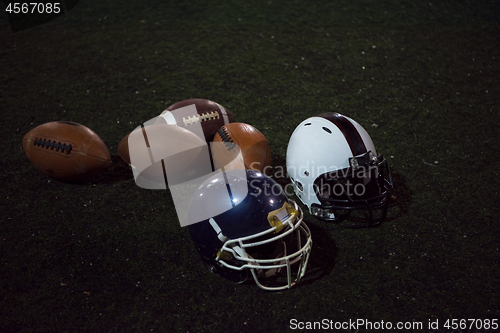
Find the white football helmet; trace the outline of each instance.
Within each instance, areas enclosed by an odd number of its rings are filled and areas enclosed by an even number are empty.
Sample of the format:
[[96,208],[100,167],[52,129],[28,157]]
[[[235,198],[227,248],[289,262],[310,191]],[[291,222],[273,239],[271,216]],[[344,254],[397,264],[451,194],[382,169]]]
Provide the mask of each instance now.
[[[393,186],[390,170],[386,160],[382,156],[377,154],[374,144],[365,129],[359,124],[350,118],[337,113],[326,113],[306,119],[298,125],[291,136],[287,150],[286,161],[287,171],[297,197],[308,207],[311,214],[320,219],[330,221],[336,221],[345,226],[351,227],[372,226],[380,224],[385,218],[387,214],[388,199]],[[352,211],[364,210],[368,214],[357,214],[351,215]],[[374,215],[375,210],[381,210],[381,214]]]

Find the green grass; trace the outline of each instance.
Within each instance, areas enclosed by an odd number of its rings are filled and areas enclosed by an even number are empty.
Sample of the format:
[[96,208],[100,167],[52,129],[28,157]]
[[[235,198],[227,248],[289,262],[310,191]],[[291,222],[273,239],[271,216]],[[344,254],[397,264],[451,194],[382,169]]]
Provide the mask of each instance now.
[[[82,2],[66,15],[44,25],[13,33],[4,19],[0,35],[0,112],[3,148],[0,152],[2,192],[0,203],[0,329],[4,332],[111,332],[115,331],[208,332],[232,332],[289,331],[290,320],[309,321],[333,320],[422,321],[426,332],[428,320],[440,319],[441,328],[447,318],[500,318],[499,267],[499,140],[499,1],[436,1],[432,2],[359,0],[328,2],[207,2],[119,1]],[[138,125],[158,115],[165,107],[177,101],[193,97],[212,99],[230,109],[238,121],[249,123],[262,131],[271,145],[274,167],[284,167],[288,139],[296,126],[307,117],[333,110],[354,118],[368,130],[378,149],[389,161],[396,181],[396,201],[385,224],[375,229],[352,230],[319,221],[306,214],[314,242],[307,276],[298,287],[278,293],[263,292],[253,285],[234,285],[208,273],[198,260],[186,229],[179,226],[170,192],[145,190],[136,186],[130,171],[117,155],[117,143]],[[36,125],[55,120],[70,120],[90,126],[105,141],[114,160],[111,167],[85,184],[68,184],[49,179],[33,167],[22,150],[21,138]]]

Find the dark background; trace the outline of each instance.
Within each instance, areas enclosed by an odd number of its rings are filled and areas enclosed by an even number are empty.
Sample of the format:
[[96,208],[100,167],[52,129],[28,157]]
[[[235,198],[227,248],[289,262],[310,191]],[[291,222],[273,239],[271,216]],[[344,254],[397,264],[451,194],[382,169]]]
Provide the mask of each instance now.
[[[273,1],[101,1],[81,1],[65,15],[33,28],[13,32],[6,15],[0,15],[1,196],[0,201],[0,332],[223,332],[290,331],[290,320],[306,321],[367,319],[375,322],[422,322],[425,332],[429,321],[439,320],[439,331],[453,331],[443,327],[446,319],[500,319],[499,292],[499,112],[500,38],[498,0],[409,1],[405,0]],[[293,130],[304,118],[328,111],[341,112],[362,124],[392,168],[396,187],[388,221],[378,228],[354,230],[318,221],[306,213],[305,219],[313,234],[313,248],[306,278],[295,288],[279,292],[264,292],[254,285],[235,285],[207,272],[198,259],[185,228],[180,228],[169,192],[137,188],[129,168],[117,155],[117,143],[138,125],[158,115],[171,103],[190,98],[206,98],[217,102],[231,110],[237,121],[249,123],[261,130],[270,143],[274,167],[284,167],[287,143]],[[107,145],[112,156],[112,166],[84,184],[67,184],[48,178],[31,164],[22,149],[22,137],[35,126],[55,120],[75,121],[93,129]],[[454,332],[470,331],[468,324]]]

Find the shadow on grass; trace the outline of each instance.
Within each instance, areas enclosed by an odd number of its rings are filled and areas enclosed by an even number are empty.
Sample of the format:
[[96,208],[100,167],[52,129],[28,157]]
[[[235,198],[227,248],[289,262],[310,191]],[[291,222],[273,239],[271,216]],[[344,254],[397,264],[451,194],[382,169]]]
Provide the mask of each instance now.
[[305,221],[310,229],[313,242],[313,247],[310,256],[305,276],[300,282],[299,286],[302,285],[308,285],[312,284],[326,276],[328,276],[335,266],[338,253],[336,242],[334,240],[323,228],[311,223]]
[[393,188],[389,202],[388,215],[385,221],[392,221],[397,219],[407,214],[411,205],[413,192],[411,190],[407,185],[405,177],[396,169],[392,166],[391,170],[393,181]]
[[103,184],[112,184],[133,179],[133,174],[131,168],[120,156],[116,155],[112,155],[110,165],[104,170],[96,175],[86,179],[80,181],[68,182],[68,183],[80,185]]

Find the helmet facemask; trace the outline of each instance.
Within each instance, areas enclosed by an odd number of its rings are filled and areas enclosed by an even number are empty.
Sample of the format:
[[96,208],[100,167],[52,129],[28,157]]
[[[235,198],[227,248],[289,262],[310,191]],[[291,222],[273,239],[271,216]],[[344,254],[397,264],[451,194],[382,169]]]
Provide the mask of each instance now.
[[[237,283],[253,280],[261,288],[267,290],[281,290],[293,287],[304,276],[312,245],[311,234],[303,218],[303,212],[297,204],[287,198],[280,185],[264,174],[245,169],[245,177],[230,171],[212,176],[205,181],[193,196],[190,203],[189,215],[194,222],[199,220],[198,207],[228,207],[223,213],[216,214],[189,225],[190,235],[203,262],[212,272]],[[283,275],[287,278],[280,284],[276,284],[274,279]]]
[[292,210],[298,213],[292,214],[283,221],[282,226],[275,226],[258,234],[231,240],[226,240],[217,255],[216,261],[223,267],[238,271],[250,271],[257,285],[261,288],[267,290],[281,290],[289,288],[298,283],[305,273],[312,243],[309,230],[306,224],[302,222],[302,213],[297,205],[293,202]]
[[312,204],[310,208],[312,214],[321,220],[336,221],[347,227],[362,227],[379,225],[385,218],[387,213],[388,199],[392,185],[392,178],[386,160],[380,155],[376,156],[369,150],[367,153],[349,159],[350,166],[344,169],[326,172],[316,178],[313,185],[315,194],[321,204]]

